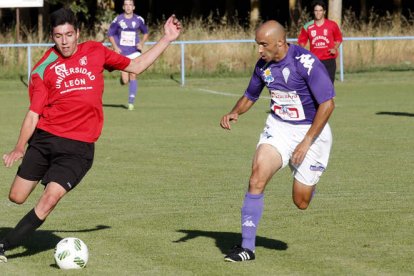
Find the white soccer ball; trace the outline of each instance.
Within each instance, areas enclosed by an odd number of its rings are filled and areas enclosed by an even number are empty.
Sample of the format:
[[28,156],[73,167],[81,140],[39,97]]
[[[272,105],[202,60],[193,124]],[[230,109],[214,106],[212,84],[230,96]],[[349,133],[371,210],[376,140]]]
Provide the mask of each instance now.
[[63,239],[56,245],[54,255],[55,260],[60,269],[80,269],[85,267],[88,261],[89,252],[87,247],[85,243],[81,240],[77,238],[72,237],[68,237]]

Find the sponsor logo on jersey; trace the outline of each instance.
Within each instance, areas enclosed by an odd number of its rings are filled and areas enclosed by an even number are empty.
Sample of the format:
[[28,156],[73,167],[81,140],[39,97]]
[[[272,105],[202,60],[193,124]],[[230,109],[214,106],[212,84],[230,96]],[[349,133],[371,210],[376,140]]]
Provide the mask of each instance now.
[[122,19],[119,23],[119,24],[122,29],[126,29],[128,27],[125,21],[123,20]]
[[312,46],[313,44],[315,48],[323,48],[327,47],[328,44],[329,46],[330,41],[326,36],[322,36],[320,35],[315,37],[314,37],[311,42]]
[[283,76],[285,81],[285,83],[287,83],[290,73],[290,69],[288,68],[284,68],[282,71]]
[[87,64],[87,57],[85,56],[83,57],[79,60],[79,64],[82,66],[86,66]]
[[66,66],[65,64],[61,64],[59,65],[58,65],[54,67],[55,71],[55,73],[59,76],[64,77],[65,75],[66,70]]
[[266,68],[268,69],[264,70],[263,75],[264,80],[268,85],[272,82],[274,81],[274,77],[272,75],[270,68]]
[[315,60],[310,54],[303,54],[294,58],[300,61],[299,62],[303,64],[304,68],[308,69],[307,70],[308,75],[310,75],[310,73],[313,67],[313,64]]
[[290,107],[285,105],[275,105],[277,104],[273,105],[273,110],[276,115],[278,115],[283,118],[295,119],[299,118],[299,113],[298,109],[294,107]]
[[[97,77],[93,73],[82,67],[76,67],[66,68],[66,64],[65,63],[54,66],[55,73],[58,76],[56,80],[55,86],[57,89],[64,88],[72,88],[80,86],[86,85],[88,79],[93,81]],[[65,79],[73,74],[85,75],[87,78],[81,76],[67,80]],[[83,62],[87,65],[87,61],[86,56],[79,60],[79,63]],[[60,91],[61,94],[68,92],[73,91],[71,90]]]

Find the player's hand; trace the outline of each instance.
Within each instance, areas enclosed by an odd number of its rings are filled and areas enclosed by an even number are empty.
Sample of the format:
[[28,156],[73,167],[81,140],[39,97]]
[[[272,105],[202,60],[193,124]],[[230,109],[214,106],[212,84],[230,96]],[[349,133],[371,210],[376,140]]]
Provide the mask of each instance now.
[[231,121],[236,122],[237,122],[238,118],[238,114],[234,113],[230,113],[223,116],[220,122],[220,126],[224,129],[231,130],[231,127],[230,123]]
[[174,14],[169,17],[164,26],[164,31],[165,35],[164,35],[170,42],[176,40],[180,34],[182,29],[181,22],[176,18]]
[[293,153],[291,159],[291,164],[296,167],[300,165],[303,161],[309,149],[312,144],[312,141],[306,138],[302,141],[302,142],[298,144]]
[[4,154],[3,157],[3,162],[6,167],[10,167],[14,164],[13,163],[19,160],[23,157],[24,153],[24,152],[20,150],[14,149],[14,150],[7,154]]
[[335,55],[337,52],[338,51],[334,48],[333,48],[329,50],[329,52],[331,55]]
[[121,54],[122,51],[121,50],[119,47],[115,47],[114,50],[116,53]]

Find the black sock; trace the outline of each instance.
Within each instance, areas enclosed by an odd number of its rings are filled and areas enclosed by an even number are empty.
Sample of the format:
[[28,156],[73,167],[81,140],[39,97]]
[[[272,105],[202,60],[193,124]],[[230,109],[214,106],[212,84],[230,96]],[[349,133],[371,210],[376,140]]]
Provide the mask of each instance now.
[[15,247],[21,244],[23,240],[41,226],[44,220],[39,219],[33,208],[31,211],[27,213],[11,231],[7,234],[5,238],[0,241],[0,244],[3,244],[4,251]]

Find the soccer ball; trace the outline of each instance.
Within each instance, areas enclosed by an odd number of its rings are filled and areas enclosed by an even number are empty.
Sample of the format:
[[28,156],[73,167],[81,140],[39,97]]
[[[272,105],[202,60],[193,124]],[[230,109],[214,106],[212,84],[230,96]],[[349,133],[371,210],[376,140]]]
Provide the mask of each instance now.
[[54,253],[54,257],[56,262],[60,269],[80,269],[85,267],[88,261],[89,252],[87,247],[85,243],[81,240],[77,238],[72,237],[68,237],[63,239],[56,245]]

